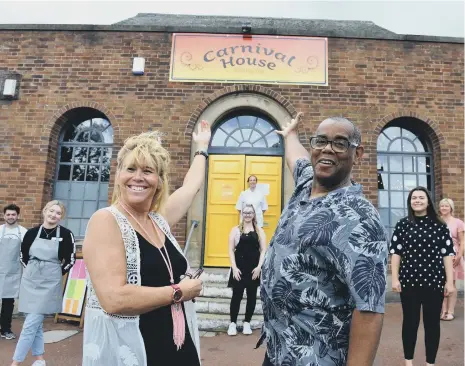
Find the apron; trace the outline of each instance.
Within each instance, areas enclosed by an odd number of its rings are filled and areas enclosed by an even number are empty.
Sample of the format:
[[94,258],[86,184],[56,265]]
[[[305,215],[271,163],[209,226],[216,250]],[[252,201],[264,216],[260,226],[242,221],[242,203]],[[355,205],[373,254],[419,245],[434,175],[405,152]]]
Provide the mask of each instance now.
[[39,237],[42,231],[42,225],[29,251],[30,259],[26,267],[21,284],[19,299],[19,311],[25,313],[48,314],[60,313],[62,309],[62,275],[61,262],[58,258],[58,251],[60,240],[60,226],[57,227],[56,236],[51,239],[44,239]]
[[20,260],[21,244],[22,243],[20,230],[19,226],[17,227],[18,231],[18,237],[5,237],[6,225],[3,226],[0,244],[0,298],[11,298],[15,299],[18,298],[21,279],[21,264]]

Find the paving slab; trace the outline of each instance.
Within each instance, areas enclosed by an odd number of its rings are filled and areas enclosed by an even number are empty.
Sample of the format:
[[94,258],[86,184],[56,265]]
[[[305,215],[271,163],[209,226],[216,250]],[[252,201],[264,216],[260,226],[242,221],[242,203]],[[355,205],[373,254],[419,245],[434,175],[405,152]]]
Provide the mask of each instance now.
[[[247,336],[240,334],[231,338],[223,333],[215,335],[204,333],[201,339],[201,350],[202,366],[262,366],[265,350],[263,346],[255,351],[254,347],[261,331],[255,330],[252,335]],[[74,324],[63,322],[55,324],[52,318],[47,318],[44,324],[44,331],[60,331],[63,336],[63,331],[71,331],[75,334],[56,342],[45,345],[47,366],[82,366],[82,330]],[[403,360],[401,334],[402,315],[400,303],[387,304],[381,341],[376,360],[375,366],[403,366]],[[436,366],[464,366],[464,311],[463,300],[459,300],[456,310],[456,319],[451,322],[441,322],[441,341]],[[0,339],[0,366],[10,366],[11,360],[17,340],[10,340]],[[414,366],[425,366],[424,333],[420,324]],[[13,322],[13,331],[19,336],[23,322],[23,318],[15,318]],[[24,365],[28,366],[32,364],[33,358],[29,355]]]

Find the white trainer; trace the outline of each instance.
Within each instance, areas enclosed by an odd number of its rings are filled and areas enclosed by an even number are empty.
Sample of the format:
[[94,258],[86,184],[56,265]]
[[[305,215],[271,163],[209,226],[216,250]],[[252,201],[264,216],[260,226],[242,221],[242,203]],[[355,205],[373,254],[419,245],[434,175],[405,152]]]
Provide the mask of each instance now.
[[249,322],[244,322],[243,325],[243,334],[246,335],[250,335],[252,334],[252,330]]
[[37,360],[31,365],[34,366],[46,366],[46,364],[45,360]]
[[230,336],[234,336],[237,335],[237,330],[236,323],[231,322],[228,328],[227,334]]

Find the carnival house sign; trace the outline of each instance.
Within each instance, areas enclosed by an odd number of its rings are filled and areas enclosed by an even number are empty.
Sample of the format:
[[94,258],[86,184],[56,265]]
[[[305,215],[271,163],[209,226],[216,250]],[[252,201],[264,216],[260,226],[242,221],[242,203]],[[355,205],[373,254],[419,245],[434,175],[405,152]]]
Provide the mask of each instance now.
[[276,36],[255,36],[208,34],[175,34],[173,36],[170,71],[170,81],[185,82],[251,83],[316,85],[328,85],[328,72],[327,39],[323,38]]

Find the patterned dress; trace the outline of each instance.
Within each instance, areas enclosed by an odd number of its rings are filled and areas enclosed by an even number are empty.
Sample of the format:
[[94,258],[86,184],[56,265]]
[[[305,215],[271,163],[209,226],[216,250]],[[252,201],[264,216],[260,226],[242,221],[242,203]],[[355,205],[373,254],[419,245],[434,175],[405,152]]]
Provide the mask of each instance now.
[[295,191],[283,211],[276,231],[271,241],[262,267],[261,296],[264,313],[264,326],[261,340],[267,338],[267,354],[272,364],[283,366],[342,366],[346,364],[348,352],[350,324],[354,309],[380,313],[384,313],[387,258],[388,253],[387,236],[377,211],[363,195],[361,186],[357,184],[335,190],[323,197],[310,199],[313,175],[310,163],[307,159],[298,159],[294,171]]

